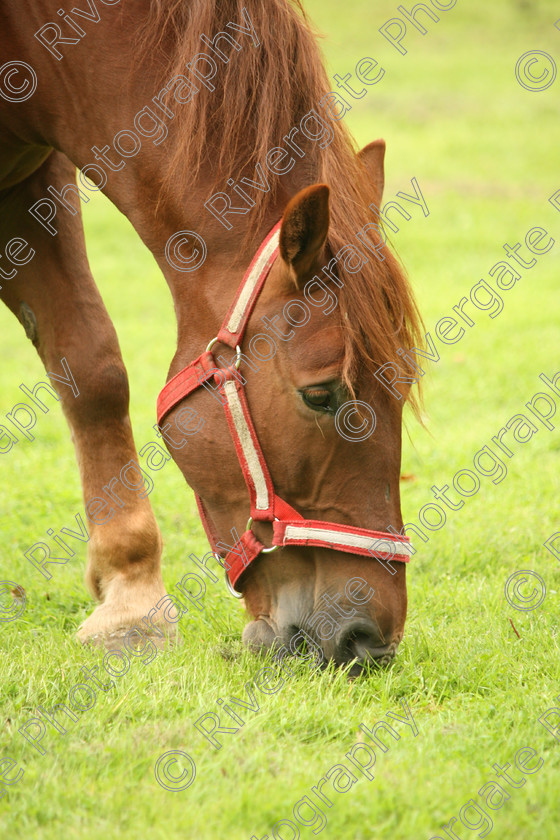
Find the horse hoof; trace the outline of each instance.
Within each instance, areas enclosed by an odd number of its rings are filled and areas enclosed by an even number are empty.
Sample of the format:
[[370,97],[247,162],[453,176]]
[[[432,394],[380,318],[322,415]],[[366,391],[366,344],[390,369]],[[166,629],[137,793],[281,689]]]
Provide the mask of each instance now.
[[[107,633],[99,633],[87,636],[79,630],[77,634],[78,641],[84,646],[89,645],[96,648],[103,649],[108,652],[140,647],[145,646],[145,640],[141,645],[139,633],[138,643],[135,643],[134,638],[131,634],[135,627],[127,627]],[[182,646],[183,640],[179,633],[174,628],[158,627],[158,632],[150,632],[142,630],[142,636],[148,639],[160,652],[174,646]]]
[[99,605],[77,630],[77,640],[84,645],[88,644],[111,651],[127,649],[132,651],[146,645],[148,640],[159,650],[163,650],[173,645],[178,645],[182,643],[176,624],[165,620],[155,621],[153,626],[145,615],[135,615],[125,610],[118,610],[106,603]]

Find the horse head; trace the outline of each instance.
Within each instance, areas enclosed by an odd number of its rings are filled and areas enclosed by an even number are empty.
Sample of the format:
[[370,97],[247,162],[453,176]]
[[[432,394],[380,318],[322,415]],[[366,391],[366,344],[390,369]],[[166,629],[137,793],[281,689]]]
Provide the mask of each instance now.
[[[366,312],[360,330],[372,364],[350,350],[358,330],[350,315],[360,307],[371,310],[372,296],[360,301],[356,288],[374,291],[383,306],[402,278],[378,230],[369,242],[369,259],[357,248],[343,252],[347,258],[343,282],[333,250],[330,186],[315,183],[297,192],[285,206],[281,221],[261,246],[242,282],[224,323],[206,352],[172,379],[161,394],[160,415],[173,418],[186,395],[205,421],[194,446],[173,451],[174,458],[198,496],[201,514],[217,560],[224,565],[236,591],[242,595],[252,619],[242,635],[246,644],[258,649],[284,645],[294,653],[303,646],[314,646],[324,660],[343,664],[355,659],[356,670],[366,662],[389,662],[403,635],[407,607],[406,562],[413,551],[399,533],[402,528],[399,488],[403,399],[394,397],[375,373],[386,358],[375,350],[400,336],[394,314],[379,319],[379,312]],[[360,153],[360,165],[374,186],[376,202],[382,201],[384,143],[377,141]],[[236,354],[219,352],[220,343],[236,349]],[[374,337],[375,326],[388,335]],[[181,391],[181,377],[191,384]]]

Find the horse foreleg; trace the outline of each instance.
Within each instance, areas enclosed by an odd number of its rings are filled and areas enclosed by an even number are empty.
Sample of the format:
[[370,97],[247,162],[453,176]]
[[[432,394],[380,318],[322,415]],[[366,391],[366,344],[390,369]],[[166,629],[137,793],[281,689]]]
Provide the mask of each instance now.
[[[48,195],[49,184],[59,191],[69,183],[75,183],[75,169],[65,157],[55,152],[30,178],[0,195],[1,226],[7,238],[21,237],[31,244],[37,254],[10,279],[2,281],[1,297],[24,325],[48,372],[62,373],[61,358],[65,358],[80,394],[75,396],[71,387],[53,380],[70,427],[80,470],[85,505],[95,498],[105,501],[88,506],[90,540],[85,583],[100,603],[79,629],[80,641],[100,640],[113,647],[134,626],[147,630],[143,620],[165,594],[160,565],[162,545],[161,536],[147,494],[138,491],[138,479],[127,481],[135,490],[118,481],[124,467],[132,462],[132,475],[140,475],[133,466],[138,462],[129,416],[129,393],[128,380],[115,331],[90,272],[86,254],[80,214],[73,215],[60,207],[55,222],[58,233],[54,236],[31,218],[27,208]],[[173,631],[160,614],[152,613],[151,620]],[[75,207],[79,203],[75,191],[69,197]]]

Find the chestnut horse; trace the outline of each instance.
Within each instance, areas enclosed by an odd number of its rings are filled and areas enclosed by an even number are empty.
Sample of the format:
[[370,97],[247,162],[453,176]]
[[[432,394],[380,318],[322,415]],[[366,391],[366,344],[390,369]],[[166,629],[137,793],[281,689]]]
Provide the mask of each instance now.
[[[0,188],[3,233],[2,299],[26,329],[47,370],[58,370],[65,356],[80,391],[75,399],[68,388],[58,388],[77,454],[85,500],[93,498],[132,460],[138,462],[128,411],[128,381],[117,337],[89,269],[81,223],[80,204],[94,198],[98,187],[133,224],[149,248],[172,290],[179,340],[168,374],[169,381],[202,353],[207,362],[223,353],[241,413],[234,447],[227,426],[219,374],[165,406],[166,424],[188,405],[204,420],[197,436],[185,445],[168,435],[168,451],[199,497],[213,547],[232,544],[233,533],[260,547],[234,582],[253,621],[244,629],[244,642],[256,648],[267,648],[303,632],[320,644],[325,660],[387,661],[393,657],[404,631],[407,597],[404,561],[389,566],[363,546],[366,538],[403,532],[399,495],[402,408],[409,396],[409,385],[396,399],[375,376],[381,365],[394,364],[411,383],[414,373],[401,349],[418,343],[420,322],[406,279],[375,222],[381,201],[384,143],[372,143],[358,155],[340,119],[343,99],[331,93],[316,40],[298,0],[83,0],[69,12],[46,0],[5,0],[1,11]],[[81,642],[122,636],[151,611],[166,593],[161,576],[162,538],[147,497],[121,486],[114,492],[119,500],[104,515],[91,513],[86,584],[99,603],[78,631]],[[222,346],[205,356],[203,350],[219,331],[249,266],[273,227],[278,237],[261,291],[250,303],[238,375],[231,364],[235,351]],[[253,504],[245,439],[274,493],[267,514],[244,528]],[[360,441],[342,433],[336,421],[345,405],[371,405],[376,419],[375,431]],[[248,346],[266,323],[277,350],[248,365]],[[284,529],[284,542],[276,553],[260,553],[273,542],[271,523]],[[337,632],[317,632],[317,622],[331,622]],[[362,579],[349,598],[348,581]],[[299,532],[308,535],[291,541],[286,536]]]

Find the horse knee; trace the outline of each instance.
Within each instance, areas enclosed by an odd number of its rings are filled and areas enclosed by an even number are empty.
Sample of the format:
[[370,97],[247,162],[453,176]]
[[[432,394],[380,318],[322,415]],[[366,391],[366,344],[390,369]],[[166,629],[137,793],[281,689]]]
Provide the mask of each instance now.
[[78,364],[76,370],[71,368],[79,394],[75,400],[66,394],[65,405],[75,419],[97,424],[115,420],[122,421],[128,414],[130,395],[128,377],[124,364],[121,359],[114,359],[108,362],[90,365]]

